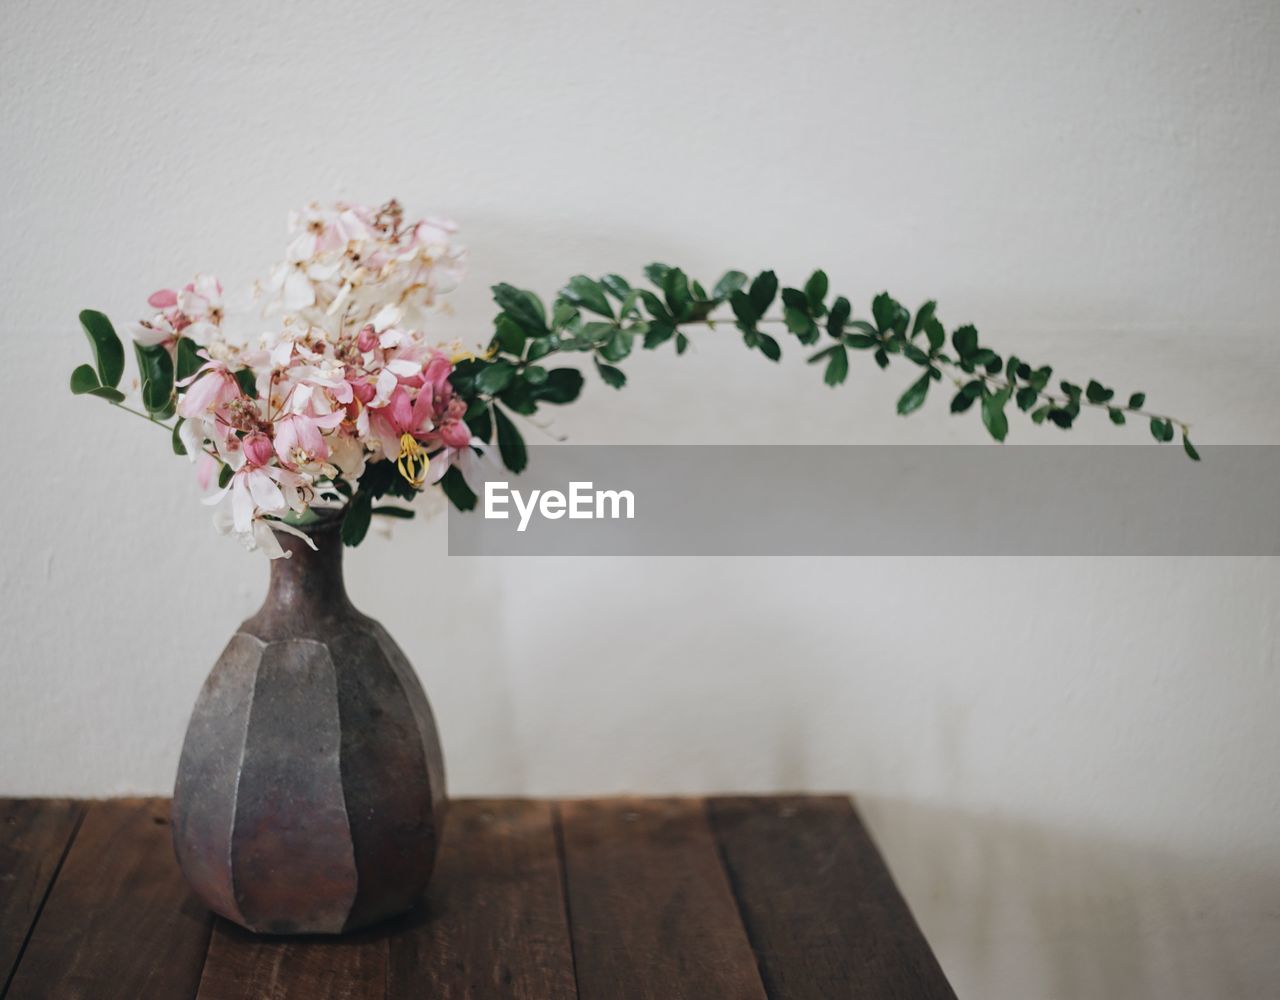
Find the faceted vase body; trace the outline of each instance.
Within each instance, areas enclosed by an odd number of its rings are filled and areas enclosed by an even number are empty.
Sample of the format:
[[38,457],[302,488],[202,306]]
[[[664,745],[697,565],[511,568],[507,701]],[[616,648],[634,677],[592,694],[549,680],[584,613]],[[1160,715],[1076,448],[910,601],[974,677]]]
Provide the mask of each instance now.
[[423,892],[433,867],[446,805],[442,755],[430,705],[409,663],[383,628],[350,605],[342,579],[341,544],[336,524],[312,529],[317,552],[292,535],[279,536],[290,558],[273,561],[270,590],[262,609],[239,628],[210,673],[194,709],[181,754],[172,808],[175,851],[186,879],[211,909],[251,931],[275,934],[341,934],[408,910]]

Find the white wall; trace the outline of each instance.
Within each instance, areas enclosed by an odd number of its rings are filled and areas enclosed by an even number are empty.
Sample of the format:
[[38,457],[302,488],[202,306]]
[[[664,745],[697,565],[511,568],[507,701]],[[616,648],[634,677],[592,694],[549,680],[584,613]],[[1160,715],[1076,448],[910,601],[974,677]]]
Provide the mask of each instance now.
[[[2,303],[6,413],[0,793],[165,792],[193,697],[228,634],[262,597],[266,568],[214,534],[187,473],[157,431],[64,390],[67,373],[86,353],[74,316],[85,305],[130,318],[150,291],[207,268],[243,281],[278,255],[286,209],[310,198],[399,196],[413,208],[453,213],[473,250],[473,272],[446,335],[486,336],[487,286],[500,278],[549,292],[576,271],[633,273],[656,257],[702,272],[771,266],[796,280],[817,264],[860,303],[886,286],[912,303],[937,295],[944,320],[973,319],[999,344],[1086,377],[1099,373],[1190,416],[1200,442],[1275,443],[1280,299],[1280,13],[1270,0],[1136,4],[602,3],[265,4],[9,3],[0,8]],[[440,520],[372,541],[349,560],[352,591],[405,645],[437,707],[456,793],[853,789],[960,995],[990,997],[1264,997],[1275,988],[1280,906],[1279,568],[1276,560],[446,560]],[[636,357],[623,394],[595,385],[554,426],[578,442],[980,442],[977,420],[951,420],[938,400],[907,422],[892,415],[906,376],[860,367],[842,392],[826,391],[792,350],[779,370],[712,334],[687,358]],[[1071,440],[1143,441],[1094,421]],[[1016,425],[1018,442],[1055,435]]]

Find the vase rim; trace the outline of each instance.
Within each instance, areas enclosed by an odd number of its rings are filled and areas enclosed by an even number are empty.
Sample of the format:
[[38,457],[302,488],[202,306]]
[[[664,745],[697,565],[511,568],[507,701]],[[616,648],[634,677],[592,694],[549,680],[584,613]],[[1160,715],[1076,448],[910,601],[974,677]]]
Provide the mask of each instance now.
[[[313,509],[314,518],[304,523],[293,523],[286,521],[279,522],[284,526],[285,530],[276,532],[285,536],[290,533],[288,529],[293,529],[311,535],[327,533],[339,528],[343,519],[343,510],[328,511],[316,514]],[[277,530],[273,524],[273,531]]]

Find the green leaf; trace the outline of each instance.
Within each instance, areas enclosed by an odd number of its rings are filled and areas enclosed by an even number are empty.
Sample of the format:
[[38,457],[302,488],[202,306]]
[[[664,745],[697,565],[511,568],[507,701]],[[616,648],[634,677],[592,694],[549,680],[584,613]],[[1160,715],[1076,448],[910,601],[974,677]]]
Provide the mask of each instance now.
[[879,338],[869,335],[861,333],[850,333],[844,335],[843,341],[846,346],[856,349],[867,349],[879,346],[880,342]]
[[1198,452],[1192,444],[1185,430],[1182,435],[1182,441],[1185,453],[1194,461],[1201,461],[1200,456]]
[[478,399],[474,401],[472,405],[468,410],[465,417],[465,422],[473,435],[487,443],[491,440],[492,432],[492,422],[490,405],[488,401]]
[[1126,423],[1126,418],[1123,411],[1114,407],[1108,408],[1108,410],[1111,421],[1120,427]]
[[539,299],[530,292],[523,291],[505,282],[492,286],[493,297],[498,307],[531,336],[546,336],[549,332],[546,325],[545,311]]
[[1028,411],[1036,402],[1038,398],[1038,393],[1033,387],[1027,386],[1018,390],[1015,397],[1018,408],[1024,412]]
[[559,368],[550,370],[546,381],[532,390],[533,396],[540,401],[558,405],[573,402],[580,394],[584,380],[581,372],[572,368]]
[[1052,408],[1050,405],[1045,405],[1034,411],[1031,415],[1032,422],[1038,425],[1042,424],[1049,414]]
[[927,371],[904,392],[897,402],[897,412],[901,415],[908,415],[921,407],[925,400],[931,380],[931,376]]
[[849,369],[849,362],[847,350],[840,344],[828,349],[829,359],[824,374],[824,383],[829,386],[835,386],[841,384],[846,380]]
[[579,340],[593,346],[602,346],[612,339],[618,328],[614,323],[594,321],[581,326],[578,337]]
[[816,270],[807,281],[804,289],[804,293],[808,300],[810,311],[815,315],[821,315],[825,310],[824,301],[829,289],[828,277],[824,271]]
[[667,323],[656,322],[648,326],[643,342],[646,349],[654,349],[674,336],[676,332],[675,327]]
[[816,342],[819,337],[819,331],[814,321],[807,313],[791,306],[785,306],[784,311],[784,319],[788,330],[798,337],[802,344],[810,345]]
[[538,400],[535,393],[543,388],[542,386],[531,386],[523,380],[516,380],[497,397],[512,411],[526,416],[534,414],[538,407]]
[[600,353],[607,361],[614,362],[622,360],[632,352],[634,336],[630,329],[615,329],[608,341],[600,349]]
[[234,376],[242,392],[251,398],[256,399],[258,396],[255,375],[252,369],[246,368],[235,371]]
[[996,441],[1003,442],[1007,436],[1008,428],[1008,421],[1004,411],[1005,406],[1009,398],[1008,389],[986,395],[982,398],[982,415],[983,421],[989,432]]
[[414,518],[416,511],[392,505],[372,506],[371,514],[406,520]]
[[186,337],[180,337],[177,343],[176,352],[175,371],[174,375],[175,381],[182,381],[194,375],[204,363],[203,359],[197,354],[198,348],[194,341]]
[[229,484],[234,473],[230,465],[224,464],[220,467],[218,479],[218,486],[221,490]]
[[953,414],[963,413],[968,410],[981,394],[983,383],[979,380],[974,380],[967,383],[956,393],[951,402],[950,409]]
[[926,330],[931,320],[933,320],[936,309],[936,301],[930,300],[923,304],[917,312],[911,335],[913,338]]
[[536,365],[530,365],[524,369],[523,378],[531,385],[539,385],[546,381],[548,374],[547,369]]
[[562,297],[558,297],[554,302],[551,325],[552,331],[570,331],[581,318],[581,313],[576,304]]
[[107,316],[95,310],[83,310],[79,315],[79,320],[93,349],[96,369],[101,385],[110,388],[117,387],[123,375],[124,369],[124,352],[122,344]]
[[606,296],[604,287],[600,283],[585,275],[575,275],[559,293],[562,297],[585,309],[612,319],[614,315],[613,310]]
[[1152,418],[1150,422],[1150,427],[1152,435],[1158,442],[1165,443],[1173,440],[1175,434],[1173,426],[1170,421],[1157,418]]
[[919,348],[910,342],[903,342],[901,346],[902,353],[910,360],[922,366],[927,366],[930,362],[929,356]]
[[895,332],[901,334],[905,334],[909,320],[909,313],[895,300],[887,292],[877,295],[873,300],[872,309],[873,317],[880,333]]
[[740,290],[734,290],[730,296],[730,305],[739,322],[752,327],[762,315],[756,308],[751,297],[747,293]]
[[730,270],[723,275],[716,284],[713,290],[713,298],[718,301],[726,301],[733,293],[745,287],[749,277],[743,272],[735,270]]
[[359,545],[366,536],[370,525],[372,509],[372,497],[369,492],[362,490],[357,492],[348,505],[340,529],[341,540],[345,546],[352,547]]
[[689,345],[689,341],[685,334],[681,333],[677,333],[676,338],[676,350],[678,355],[685,353]]
[[651,283],[660,288],[663,287],[666,275],[671,269],[668,265],[654,262],[648,265],[644,269],[644,273]]
[[476,506],[477,498],[468,485],[457,466],[451,466],[440,481],[443,492],[458,511],[470,511]]
[[530,361],[536,361],[558,350],[559,346],[553,337],[531,339],[525,352],[525,360]]
[[759,274],[750,285],[749,298],[754,311],[755,318],[763,317],[776,296],[778,285],[777,278],[773,271],[764,271]]
[[474,383],[477,391],[485,395],[495,395],[501,392],[509,386],[515,377],[517,369],[511,363],[504,361],[496,361],[483,368],[477,375]]
[[504,465],[514,473],[520,473],[527,466],[527,451],[522,436],[514,424],[501,408],[495,406],[493,411],[495,418],[498,446]]
[[595,362],[596,368],[603,381],[608,385],[616,389],[620,389],[626,385],[626,376],[624,372],[618,368],[611,365],[605,364],[597,359]]
[[1146,394],[1143,392],[1135,392],[1130,397],[1128,405],[1129,409],[1134,410],[1142,408],[1146,400]]
[[187,450],[180,436],[180,428],[184,422],[184,418],[179,418],[175,423],[172,429],[171,436],[171,444],[174,454],[178,456],[187,456]]
[[677,268],[672,268],[665,274],[663,284],[664,297],[673,317],[680,319],[688,319],[692,312],[693,299],[689,286],[688,278],[683,271]]
[[945,344],[945,331],[941,322],[935,316],[930,316],[924,324],[923,328],[932,353],[938,352]]
[[619,310],[619,317],[624,320],[633,316],[640,317],[640,311],[636,303],[641,300],[642,291],[637,289],[632,289],[626,294],[621,303]]
[[674,318],[660,298],[652,292],[641,289],[640,296],[653,319],[662,322],[670,323],[674,322]]
[[600,279],[600,284],[611,294],[621,302],[625,303],[627,298],[632,294],[631,286],[626,279],[616,274],[609,274]]
[[781,298],[784,306],[792,308],[808,315],[810,310],[810,303],[805,293],[800,289],[788,287],[784,287],[781,291]]
[[984,366],[986,370],[989,374],[998,374],[1002,367],[1002,361],[999,355],[992,350],[983,348],[978,350],[968,359],[971,364]]
[[172,406],[174,370],[173,360],[164,346],[160,345],[146,346],[135,343],[135,354],[141,378],[141,394],[144,407],[151,415],[155,416],[169,412]]
[[975,327],[971,325],[967,325],[957,328],[952,335],[952,343],[962,360],[966,360],[977,351],[978,339],[978,333]]
[[509,316],[505,314],[499,314],[495,324],[495,341],[501,350],[516,358],[520,357],[526,344],[527,336],[523,328]]
[[70,388],[73,394],[83,394],[88,393],[100,386],[99,378],[93,367],[87,364],[82,364],[73,370],[70,379]]
[[760,351],[771,360],[777,362],[781,356],[781,350],[779,345],[775,338],[763,332],[759,332],[758,335],[757,345]]
[[834,338],[838,339],[842,336],[844,328],[851,315],[851,306],[848,299],[842,296],[836,299],[831,308],[827,322],[827,332]]
[[877,349],[874,355],[874,358],[878,366],[882,369],[888,368],[889,362],[889,358],[887,353],[883,347]]
[[1090,380],[1087,386],[1086,393],[1086,397],[1090,403],[1099,404],[1105,403],[1112,399],[1114,395],[1114,390],[1105,387],[1095,380]]

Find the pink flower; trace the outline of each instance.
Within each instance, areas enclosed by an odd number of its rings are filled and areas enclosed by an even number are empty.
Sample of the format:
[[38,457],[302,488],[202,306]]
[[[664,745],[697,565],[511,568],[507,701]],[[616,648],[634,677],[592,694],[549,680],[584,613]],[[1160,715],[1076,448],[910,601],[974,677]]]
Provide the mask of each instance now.
[[209,361],[193,375],[176,383],[178,387],[187,386],[177,405],[177,414],[187,419],[204,418],[222,406],[242,396],[239,384],[225,363],[218,361]]
[[202,491],[208,490],[213,482],[221,464],[207,452],[201,451],[197,460],[196,473],[197,484]]
[[392,393],[386,406],[370,412],[370,432],[379,440],[386,458],[394,458],[404,478],[416,487],[421,487],[425,481],[427,456],[418,439],[425,439],[433,428],[432,392],[429,387],[423,386],[412,403],[405,388],[397,387]]
[[252,432],[241,441],[244,463],[232,476],[226,488],[205,500],[206,504],[220,504],[229,494],[231,501],[232,525],[236,532],[243,535],[252,533],[255,519],[264,516],[281,514],[290,509],[301,511],[307,508],[302,494],[309,484],[308,479],[291,470],[270,466],[275,453],[271,439],[263,432]]
[[246,436],[242,441],[242,448],[245,459],[249,466],[265,466],[270,464],[275,452],[272,439],[262,432],[255,432]]
[[329,449],[321,429],[332,429],[341,423],[346,413],[340,410],[322,417],[315,417],[298,414],[289,414],[275,423],[274,449],[282,464],[290,468],[296,468],[324,461],[329,458]]
[[466,448],[472,440],[472,434],[463,419],[466,409],[465,403],[458,399],[451,399],[440,416],[438,430],[439,437],[447,447],[458,449]]

